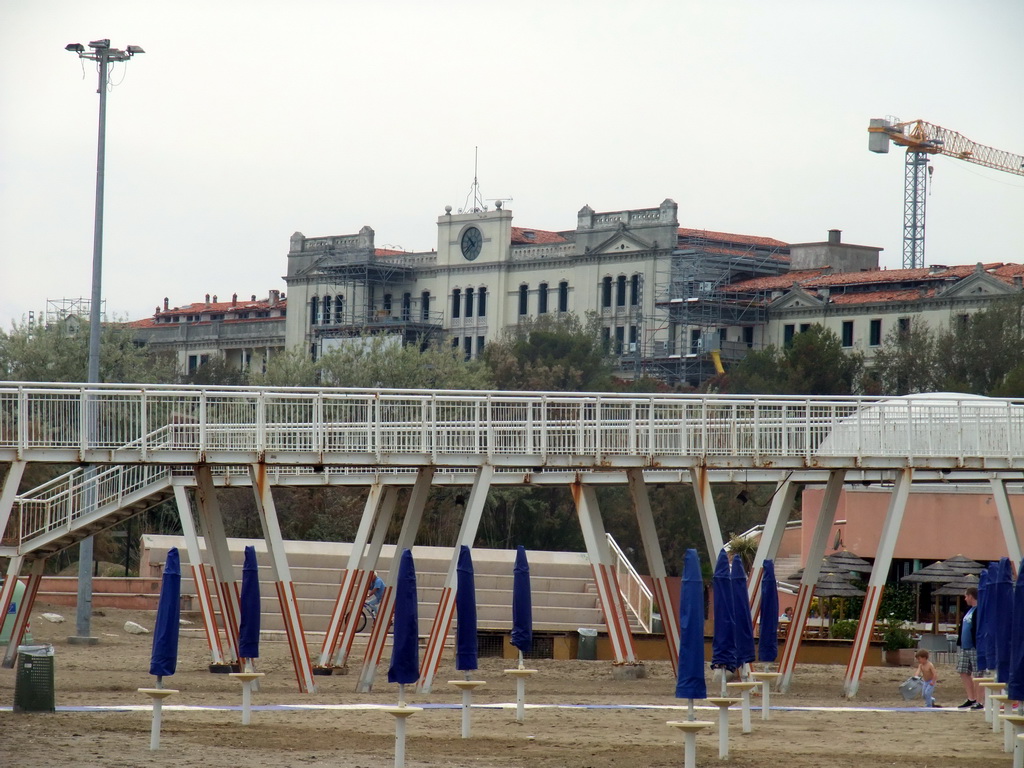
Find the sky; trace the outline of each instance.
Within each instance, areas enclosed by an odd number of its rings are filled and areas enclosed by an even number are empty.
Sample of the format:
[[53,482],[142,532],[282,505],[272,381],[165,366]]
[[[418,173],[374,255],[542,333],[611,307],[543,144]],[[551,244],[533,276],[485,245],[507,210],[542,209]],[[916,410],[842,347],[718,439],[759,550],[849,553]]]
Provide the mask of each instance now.
[[[1024,44],[1024,4],[1017,0],[920,3],[866,0],[691,0],[463,2],[316,0],[131,0],[7,0],[0,9],[0,41],[8,64],[0,70],[0,325],[5,330],[53,300],[90,296],[99,102],[95,66],[64,50],[66,44],[109,38],[113,47],[140,45],[147,52],[113,68],[107,110],[102,290],[109,318],[147,318],[167,296],[171,305],[282,290],[290,235],[297,230],[312,238],[375,229],[377,245],[424,251],[436,247],[436,217],[471,202],[475,147],[482,197],[505,200],[518,227],[571,230],[583,204],[600,211],[653,207],[672,197],[684,227],[772,237],[788,242],[816,242],[840,228],[844,242],[883,247],[882,266],[902,266],[903,150],[877,156],[866,149],[868,119],[891,115],[935,123],[990,146],[1024,155]],[[937,156],[928,201],[926,263],[1024,262],[1024,177]]]

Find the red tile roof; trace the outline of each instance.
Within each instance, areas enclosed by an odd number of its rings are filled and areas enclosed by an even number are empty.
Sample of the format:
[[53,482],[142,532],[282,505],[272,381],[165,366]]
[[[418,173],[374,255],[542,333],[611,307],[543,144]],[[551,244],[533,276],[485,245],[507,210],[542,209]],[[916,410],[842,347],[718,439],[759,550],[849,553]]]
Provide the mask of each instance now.
[[787,243],[772,238],[719,232],[707,230],[679,228],[678,232],[680,239],[704,239],[712,241],[728,243],[739,243],[772,247],[788,247]]
[[511,227],[511,244],[515,245],[522,244],[551,244],[568,242],[565,237],[556,232],[518,227]]
[[[976,269],[976,265],[957,265],[949,267],[927,267],[914,269],[876,270],[830,274],[807,282],[807,287],[827,287],[845,285],[862,285],[906,282],[913,283],[936,281],[946,282],[959,280],[972,274]],[[997,263],[982,266],[986,271],[1003,265]]]
[[821,276],[825,268],[793,271],[774,276],[763,277],[734,282],[723,287],[723,291],[734,292],[761,292],[788,289],[795,284],[802,284],[810,280]]
[[[152,317],[130,322],[129,326],[137,328],[156,327],[168,327],[176,323],[162,320],[167,317],[183,317],[189,315],[200,315],[204,313],[229,314],[229,313],[278,310],[286,309],[287,299],[278,299],[276,303],[271,305],[269,299],[256,300],[240,300],[234,303],[230,302],[199,302],[164,310],[160,308]],[[258,317],[240,318],[225,318],[224,322],[252,322],[279,319]]]
[[885,290],[830,294],[830,303],[847,305],[873,303],[898,302],[904,302],[933,297],[937,288],[933,285],[920,289],[914,288],[899,290]]
[[374,250],[374,256],[392,256],[403,255],[408,252],[400,250],[392,249],[386,249],[378,248]]

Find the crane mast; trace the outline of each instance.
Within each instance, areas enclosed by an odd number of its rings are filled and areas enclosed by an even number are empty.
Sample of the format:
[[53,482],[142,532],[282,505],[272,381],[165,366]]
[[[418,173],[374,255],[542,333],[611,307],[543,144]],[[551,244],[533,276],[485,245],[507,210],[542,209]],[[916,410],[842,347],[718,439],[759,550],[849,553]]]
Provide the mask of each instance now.
[[928,179],[932,169],[929,163],[929,155],[941,154],[983,166],[1019,175],[1024,175],[1024,156],[1018,155],[979,144],[954,131],[920,120],[902,122],[895,118],[870,119],[869,129],[869,150],[878,153],[888,153],[890,142],[906,148],[905,174],[903,259],[903,267],[910,269],[924,266],[925,218]]

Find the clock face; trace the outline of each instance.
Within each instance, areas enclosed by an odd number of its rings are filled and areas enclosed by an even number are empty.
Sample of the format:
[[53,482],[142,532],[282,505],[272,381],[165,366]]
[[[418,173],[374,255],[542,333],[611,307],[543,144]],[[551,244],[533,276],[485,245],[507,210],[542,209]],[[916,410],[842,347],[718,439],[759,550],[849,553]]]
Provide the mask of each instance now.
[[464,258],[471,261],[477,258],[481,251],[483,238],[480,230],[475,227],[470,227],[463,232],[461,239],[461,251]]

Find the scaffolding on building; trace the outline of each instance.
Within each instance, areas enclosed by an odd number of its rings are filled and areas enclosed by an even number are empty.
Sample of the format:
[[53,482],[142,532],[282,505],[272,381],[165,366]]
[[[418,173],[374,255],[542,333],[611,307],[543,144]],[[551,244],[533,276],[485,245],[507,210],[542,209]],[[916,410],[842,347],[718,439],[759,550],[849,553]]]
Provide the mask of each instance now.
[[771,296],[763,291],[730,291],[729,286],[739,281],[782,274],[789,270],[788,247],[745,238],[741,241],[704,231],[680,233],[678,246],[658,270],[655,294],[656,320],[648,330],[643,373],[669,382],[697,387],[720,372],[720,368],[736,362],[756,346],[757,328],[766,322],[766,308]]
[[442,330],[443,312],[432,308],[434,301],[440,299],[425,293],[413,294],[418,262],[432,255],[390,250],[365,249],[338,251],[332,246],[327,246],[315,267],[318,278],[317,296],[309,306],[312,341],[317,355],[324,347],[324,341],[383,334],[400,336],[403,344],[416,344],[422,347],[436,340]]
[[[59,323],[66,323],[69,319],[88,323],[91,310],[91,298],[78,297],[76,298],[46,299],[46,307],[42,321],[43,326]],[[100,312],[101,318],[105,318],[105,312],[106,300],[100,303]]]

